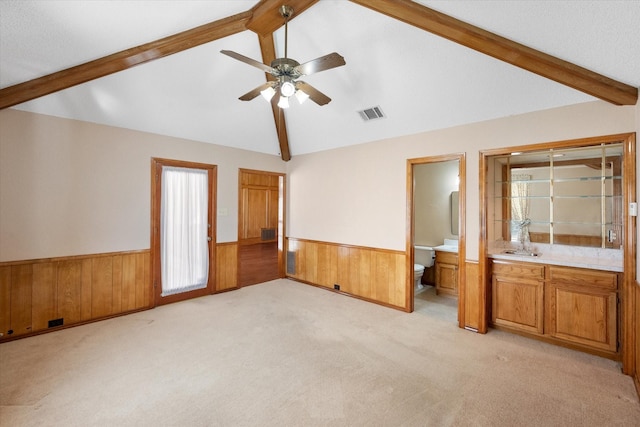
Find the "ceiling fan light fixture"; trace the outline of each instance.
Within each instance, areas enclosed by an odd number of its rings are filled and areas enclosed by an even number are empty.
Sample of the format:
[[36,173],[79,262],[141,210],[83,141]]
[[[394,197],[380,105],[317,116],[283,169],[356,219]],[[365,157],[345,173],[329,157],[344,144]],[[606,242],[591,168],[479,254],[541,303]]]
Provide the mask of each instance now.
[[295,95],[299,103],[302,104],[309,98],[309,95],[303,91],[299,89],[295,92]]
[[283,97],[289,97],[294,94],[296,89],[295,88],[294,84],[290,81],[287,80],[282,83],[280,87],[280,92]]
[[269,87],[261,91],[260,93],[267,102],[270,102],[276,92],[274,88],[270,86]]
[[289,102],[288,97],[284,96],[280,96],[280,99],[277,105],[278,105],[279,108],[285,109],[289,108]]

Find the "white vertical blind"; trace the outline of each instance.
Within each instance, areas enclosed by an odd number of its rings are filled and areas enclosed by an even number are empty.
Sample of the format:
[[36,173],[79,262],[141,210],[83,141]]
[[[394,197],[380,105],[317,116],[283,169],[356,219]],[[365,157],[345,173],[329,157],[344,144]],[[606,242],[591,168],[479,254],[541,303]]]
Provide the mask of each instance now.
[[207,287],[209,265],[208,236],[208,175],[207,170],[163,166],[162,170],[161,209],[161,268],[162,296],[170,295]]

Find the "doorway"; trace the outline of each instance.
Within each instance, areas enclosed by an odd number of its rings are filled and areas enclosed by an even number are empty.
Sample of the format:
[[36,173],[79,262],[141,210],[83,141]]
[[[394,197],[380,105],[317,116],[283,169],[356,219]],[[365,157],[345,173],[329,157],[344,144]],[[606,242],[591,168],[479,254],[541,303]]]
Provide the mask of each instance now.
[[[407,305],[412,313],[415,309],[430,310],[438,317],[453,319],[459,326],[464,324],[464,274],[465,234],[465,218],[464,209],[466,196],[465,183],[465,153],[412,159],[407,161],[407,217],[408,231],[407,235],[408,273]],[[415,268],[417,263],[424,266],[422,278]],[[426,258],[437,255],[432,265]]]
[[239,169],[238,264],[238,286],[241,287],[260,283],[284,277],[284,211],[285,189],[285,174],[243,169]]
[[217,165],[152,158],[151,256],[155,306],[206,295],[213,293],[215,278],[215,259],[216,225],[214,216],[216,197]]

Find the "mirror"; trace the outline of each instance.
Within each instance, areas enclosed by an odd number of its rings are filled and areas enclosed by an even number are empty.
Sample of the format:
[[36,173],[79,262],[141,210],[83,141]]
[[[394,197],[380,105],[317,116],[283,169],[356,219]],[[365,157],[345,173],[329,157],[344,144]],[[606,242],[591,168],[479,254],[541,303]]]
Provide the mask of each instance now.
[[459,210],[459,191],[453,191],[450,195],[450,210],[451,232],[452,235],[457,236],[458,234]]
[[619,143],[586,147],[535,151],[494,157],[492,168],[495,179],[493,212],[496,238],[518,243],[523,247],[531,243],[557,244],[588,247],[621,248],[623,218],[622,175],[622,164],[623,146]]

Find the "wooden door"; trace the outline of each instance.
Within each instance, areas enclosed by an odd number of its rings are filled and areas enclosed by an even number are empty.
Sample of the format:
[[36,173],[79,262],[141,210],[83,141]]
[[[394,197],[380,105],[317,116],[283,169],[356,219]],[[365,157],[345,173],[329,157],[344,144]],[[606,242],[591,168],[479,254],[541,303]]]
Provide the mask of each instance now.
[[245,286],[264,282],[284,276],[283,248],[284,228],[284,174],[251,170],[239,170],[239,226],[238,239],[239,243],[238,282],[239,286]]
[[[217,166],[213,165],[154,158],[152,162],[152,252],[151,257],[153,265],[152,271],[155,300],[156,305],[170,303],[213,293],[215,284],[216,236],[215,212]],[[187,173],[192,172],[204,176],[207,196],[204,201],[206,213],[198,219],[192,219],[184,220],[193,222],[193,226],[204,228],[209,231],[198,237],[201,241],[200,245],[205,245],[208,252],[205,256],[206,270],[202,275],[204,283],[192,284],[187,283],[180,291],[166,292],[163,282],[162,266],[163,266],[161,245],[164,233],[171,233],[168,229],[162,227],[161,218],[163,214],[163,184],[163,171],[171,169]],[[186,203],[185,199],[180,199],[177,203]],[[178,259],[181,255],[174,255]]]

